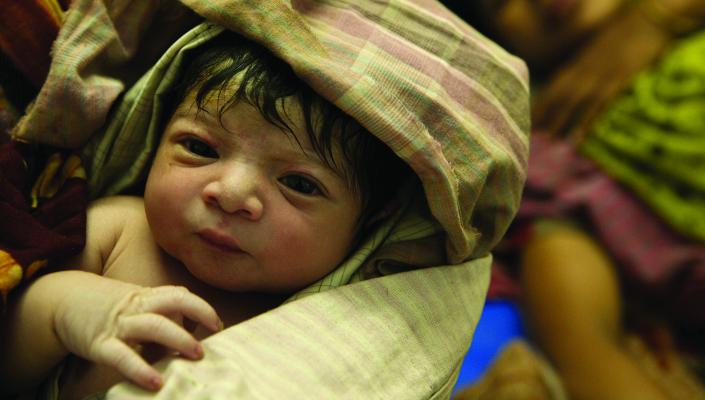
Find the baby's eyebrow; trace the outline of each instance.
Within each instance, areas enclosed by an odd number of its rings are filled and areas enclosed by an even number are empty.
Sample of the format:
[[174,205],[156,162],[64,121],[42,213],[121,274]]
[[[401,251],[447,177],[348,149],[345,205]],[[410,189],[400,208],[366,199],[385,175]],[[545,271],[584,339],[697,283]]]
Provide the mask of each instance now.
[[198,107],[198,105],[194,103],[188,106],[184,103],[176,108],[171,118],[173,120],[181,118],[184,119],[188,119],[197,121],[201,120],[209,124],[214,124],[218,122],[218,118],[206,109],[204,108]]
[[[352,187],[352,182],[349,182],[349,176],[341,160],[335,161],[336,160],[327,161],[309,145],[307,146],[303,143],[297,143],[296,139],[289,137],[295,147],[290,149],[285,150],[284,155],[296,160],[304,160],[307,162],[312,163],[324,170],[329,172],[344,183],[346,187]],[[288,136],[290,135],[282,131],[282,133]]]
[[288,149],[282,151],[282,158],[286,158],[296,160],[302,160],[306,162],[315,164],[323,169],[328,170],[337,175],[342,177],[340,171],[321,157],[318,153],[308,146],[299,145],[294,141],[296,148]]

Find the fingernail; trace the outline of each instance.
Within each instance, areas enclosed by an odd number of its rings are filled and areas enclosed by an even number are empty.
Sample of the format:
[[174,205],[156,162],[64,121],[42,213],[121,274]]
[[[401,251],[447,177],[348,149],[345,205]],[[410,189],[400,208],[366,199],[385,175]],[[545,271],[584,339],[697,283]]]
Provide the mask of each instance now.
[[217,332],[223,330],[224,325],[222,321],[219,319],[212,328],[212,330]]
[[193,353],[194,358],[199,358],[203,357],[203,349],[201,345],[199,344],[198,344],[194,347],[192,355]]
[[160,389],[162,385],[162,381],[160,377],[152,377],[151,379],[150,377],[149,383],[150,387],[155,390]]

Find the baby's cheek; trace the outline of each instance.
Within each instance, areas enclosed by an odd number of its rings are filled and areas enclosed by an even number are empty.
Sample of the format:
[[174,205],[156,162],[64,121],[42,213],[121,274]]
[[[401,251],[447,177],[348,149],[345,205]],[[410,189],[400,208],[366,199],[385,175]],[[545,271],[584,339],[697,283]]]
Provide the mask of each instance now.
[[161,181],[151,186],[145,193],[145,209],[149,223],[155,235],[168,236],[170,232],[174,232],[178,230],[181,221],[186,210],[185,206],[181,200],[178,192],[170,189],[167,181]]
[[188,174],[180,173],[178,169],[173,169],[166,173],[157,173],[148,180],[145,190],[145,201],[148,201],[153,208],[158,212],[166,213],[178,210],[189,197],[193,197],[195,189],[193,184],[194,180],[189,178]]
[[331,260],[325,248],[325,241],[309,232],[304,231],[296,233],[287,230],[279,231],[277,235],[273,235],[272,239],[269,243],[267,254],[269,259],[269,273],[273,280],[280,281],[282,286],[294,289],[299,289],[315,281],[325,275],[333,269],[335,262]]
[[299,264],[295,261],[305,257],[312,251],[310,236],[307,232],[298,231],[290,225],[283,229],[279,229],[272,235],[267,247],[266,252],[272,256],[272,260],[280,265],[293,264]]

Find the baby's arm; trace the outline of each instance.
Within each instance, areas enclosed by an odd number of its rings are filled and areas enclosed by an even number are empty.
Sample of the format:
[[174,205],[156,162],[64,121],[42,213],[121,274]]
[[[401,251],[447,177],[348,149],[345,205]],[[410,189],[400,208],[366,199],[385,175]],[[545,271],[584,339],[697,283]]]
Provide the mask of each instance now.
[[21,390],[40,382],[51,369],[69,353],[115,368],[128,378],[146,388],[159,388],[161,379],[157,372],[141,358],[131,346],[146,341],[159,343],[191,358],[202,357],[201,345],[182,327],[170,318],[180,321],[182,317],[195,321],[215,330],[219,328],[220,322],[214,310],[207,303],[184,288],[169,286],[148,288],[100,276],[105,260],[131,217],[134,201],[118,198],[98,202],[89,208],[87,240],[86,247],[76,260],[83,270],[61,271],[41,277],[31,284],[8,306],[8,313],[0,329],[2,336],[0,343],[0,387],[9,392]]

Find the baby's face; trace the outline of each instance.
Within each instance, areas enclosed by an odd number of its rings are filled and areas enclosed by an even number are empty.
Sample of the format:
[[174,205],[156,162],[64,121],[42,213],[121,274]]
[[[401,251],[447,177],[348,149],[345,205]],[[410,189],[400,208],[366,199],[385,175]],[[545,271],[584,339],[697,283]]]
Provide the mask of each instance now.
[[[193,105],[193,96],[189,96],[168,122],[151,169],[145,191],[146,213],[156,241],[167,253],[180,260],[195,277],[209,284],[223,289],[239,291],[293,291],[317,280],[333,270],[347,254],[354,239],[361,206],[359,198],[348,186],[345,179],[320,160],[310,146],[301,118],[296,119],[294,132],[305,153],[294,139],[264,119],[257,109],[244,102],[237,102],[226,111],[220,123],[215,102],[208,103],[205,112]],[[289,115],[298,115],[298,108],[294,108]]]

